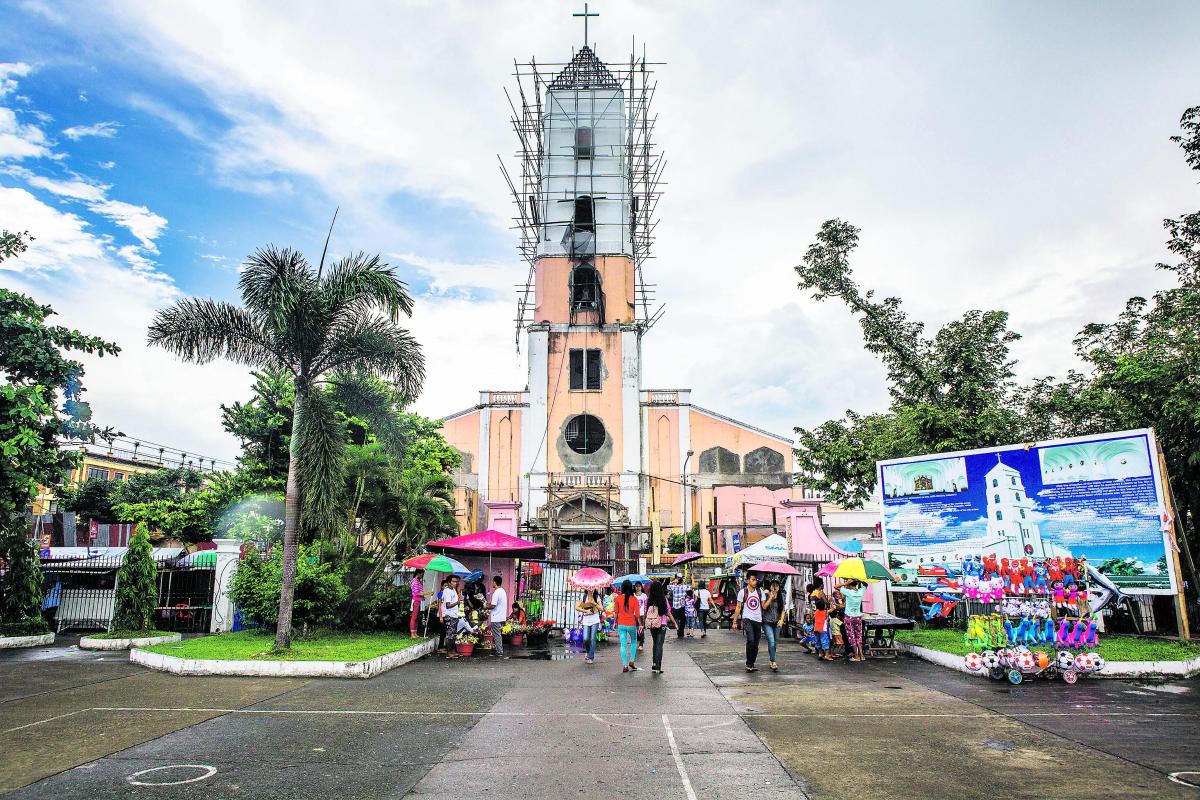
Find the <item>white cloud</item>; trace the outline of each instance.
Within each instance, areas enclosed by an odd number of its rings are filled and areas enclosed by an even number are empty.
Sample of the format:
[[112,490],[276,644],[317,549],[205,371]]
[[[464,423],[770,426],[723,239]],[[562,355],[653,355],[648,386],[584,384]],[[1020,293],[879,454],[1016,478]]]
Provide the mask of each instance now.
[[107,160],[109,161],[97,162],[97,166],[103,169],[108,170],[112,170],[116,166],[116,162],[112,160]]
[[32,69],[29,64],[21,62],[6,62],[0,64],[0,100],[18,88],[19,83],[16,78],[24,77],[30,74]]
[[140,241],[143,248],[152,253],[158,253],[155,241],[167,226],[167,220],[146,207],[115,200],[108,199],[91,204],[90,209],[106,217],[118,225],[127,229]]
[[103,121],[88,125],[81,125],[69,127],[62,130],[62,134],[74,142],[87,137],[110,138],[115,137],[121,125],[114,121]]
[[[181,447],[191,453],[231,460],[239,450],[235,441],[211,421],[219,420],[219,404],[248,396],[250,381],[245,369],[225,362],[199,366],[183,364],[163,350],[149,348],[145,343],[146,329],[156,310],[181,297],[172,280],[145,263],[132,270],[113,259],[101,237],[91,232],[84,219],[46,204],[24,189],[0,187],[0,220],[13,221],[36,237],[25,254],[4,263],[0,278],[5,287],[28,294],[41,302],[51,304],[58,315],[51,321],[117,342],[123,350],[117,358],[78,356],[85,366],[84,384],[97,421],[132,435]],[[121,256],[138,255],[124,251]]]
[[42,158],[51,154],[45,135],[42,130],[35,125],[21,122],[12,108],[0,107],[0,159],[9,159],[20,160],[28,158]]
[[134,110],[141,111],[169,124],[178,131],[191,139],[200,140],[205,138],[200,131],[198,125],[185,114],[161,101],[136,92],[127,98],[127,105]]
[[58,196],[95,203],[104,201],[106,192],[109,187],[94,184],[79,178],[63,181],[27,173],[26,184],[46,190]]

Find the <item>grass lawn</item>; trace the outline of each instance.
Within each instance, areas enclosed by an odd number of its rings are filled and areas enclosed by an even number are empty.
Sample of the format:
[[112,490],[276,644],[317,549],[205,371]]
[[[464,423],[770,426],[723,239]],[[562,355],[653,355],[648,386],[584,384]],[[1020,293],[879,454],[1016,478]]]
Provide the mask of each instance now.
[[[1200,644],[1190,642],[1186,643],[1175,640],[1153,639],[1121,634],[1108,635],[1101,633],[1099,637],[1101,655],[1108,661],[1172,661],[1189,659],[1200,655]],[[925,629],[912,631],[897,631],[896,641],[963,656],[971,650],[964,646],[963,631]]]
[[306,639],[294,638],[290,650],[280,654],[271,653],[275,634],[253,631],[240,632],[206,636],[146,647],[146,651],[190,659],[233,660],[357,661],[363,661],[418,644],[425,640],[395,633],[328,633],[315,635]]
[[164,631],[153,629],[152,630],[130,631],[116,631],[105,633],[87,634],[85,638],[102,639],[129,639],[155,637],[170,635],[172,631]]

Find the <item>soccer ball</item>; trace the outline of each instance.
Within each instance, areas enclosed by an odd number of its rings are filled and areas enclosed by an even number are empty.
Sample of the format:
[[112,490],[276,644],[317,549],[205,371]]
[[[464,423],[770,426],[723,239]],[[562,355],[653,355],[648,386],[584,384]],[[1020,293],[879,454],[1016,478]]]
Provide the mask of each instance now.
[[1075,668],[1081,672],[1090,672],[1093,668],[1093,656],[1089,653],[1080,653],[1074,657]]
[[1035,662],[1034,656],[1031,652],[1025,651],[1017,654],[1016,666],[1023,672],[1029,672],[1034,670]]
[[1074,663],[1074,656],[1070,652],[1064,651],[1059,651],[1056,659],[1057,668],[1064,671],[1072,668]]
[[1092,655],[1092,672],[1098,672],[1104,669],[1106,663],[1104,658],[1097,653]]
[[965,655],[963,663],[965,668],[973,672],[981,670],[984,665],[983,657],[978,653],[971,652]]
[[1000,666],[1000,659],[996,652],[991,650],[985,650],[981,657],[981,661],[983,666],[990,670]]

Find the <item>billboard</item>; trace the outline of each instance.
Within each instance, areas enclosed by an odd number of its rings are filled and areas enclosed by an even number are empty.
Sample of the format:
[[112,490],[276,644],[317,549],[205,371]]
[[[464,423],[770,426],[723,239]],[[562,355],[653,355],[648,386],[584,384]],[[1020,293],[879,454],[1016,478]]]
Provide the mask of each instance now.
[[1131,593],[1164,594],[1176,592],[1174,569],[1153,432],[1147,429],[877,462],[877,474],[882,493],[882,529],[890,566],[900,579],[891,588],[918,592],[960,575],[963,557],[993,554],[1000,558],[1084,557],[1123,590]]

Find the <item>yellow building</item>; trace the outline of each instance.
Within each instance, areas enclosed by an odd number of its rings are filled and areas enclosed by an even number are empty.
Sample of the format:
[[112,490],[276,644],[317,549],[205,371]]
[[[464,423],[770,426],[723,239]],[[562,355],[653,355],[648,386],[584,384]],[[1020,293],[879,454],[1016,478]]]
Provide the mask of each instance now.
[[[132,459],[98,449],[92,451],[86,446],[80,449],[83,455],[77,467],[72,470],[67,480],[67,485],[76,485],[88,479],[125,480],[132,474],[153,472],[163,468],[165,464],[153,459]],[[44,487],[39,487],[39,493],[32,503],[32,512],[36,517],[57,512],[57,499],[53,491]]]

